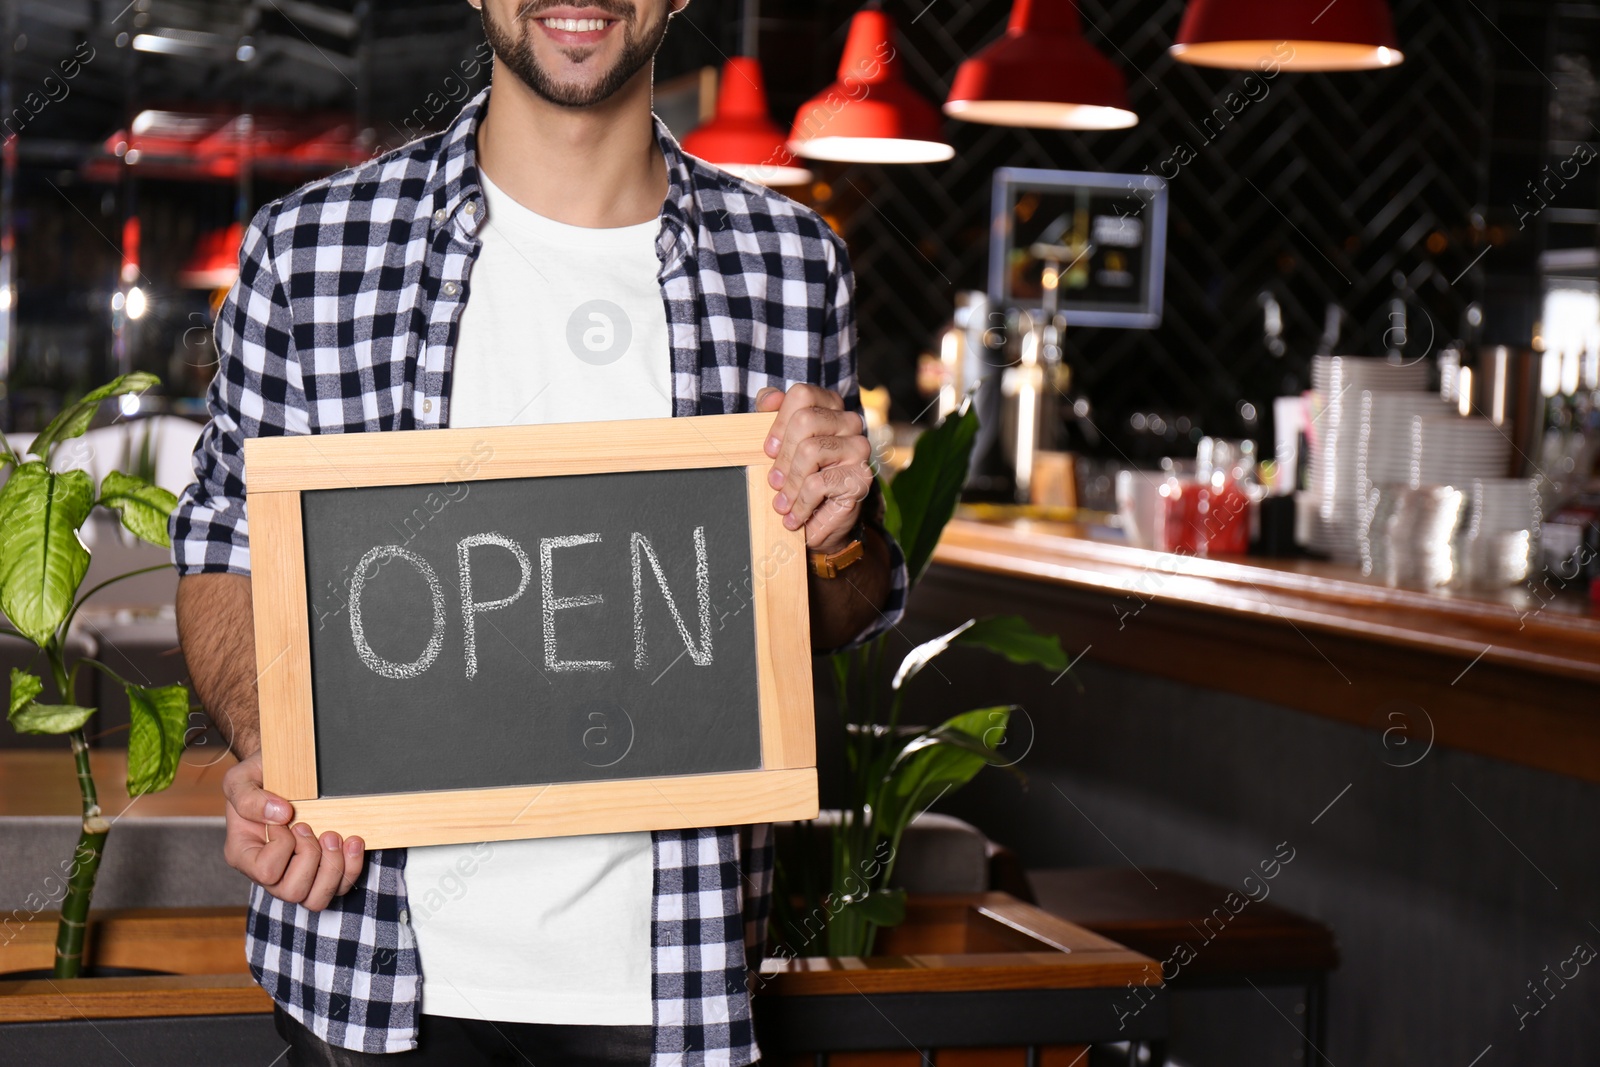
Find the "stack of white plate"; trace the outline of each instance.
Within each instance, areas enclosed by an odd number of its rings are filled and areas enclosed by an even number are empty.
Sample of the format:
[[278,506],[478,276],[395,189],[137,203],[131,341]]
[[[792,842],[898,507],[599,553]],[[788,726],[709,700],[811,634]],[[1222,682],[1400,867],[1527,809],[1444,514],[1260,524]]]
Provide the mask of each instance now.
[[1523,583],[1537,567],[1542,517],[1538,481],[1534,479],[1491,478],[1473,480],[1468,523],[1460,554],[1464,581],[1482,589]]
[[1474,479],[1501,479],[1508,471],[1511,453],[1511,441],[1500,428],[1487,419],[1445,414],[1437,416],[1417,415],[1412,418],[1411,468],[1409,482],[1413,488],[1434,485],[1445,485],[1468,489]]
[[1360,559],[1359,537],[1363,495],[1358,480],[1361,401],[1364,391],[1420,392],[1427,387],[1428,367],[1426,363],[1396,364],[1379,357],[1315,356],[1312,363],[1312,388],[1316,394],[1313,420],[1307,428],[1310,451],[1311,496],[1316,500],[1317,515],[1312,532],[1312,547],[1341,561],[1356,562]]
[[1425,486],[1417,489],[1397,484],[1378,485],[1374,495],[1370,532],[1371,572],[1392,585],[1442,586],[1454,581],[1459,572],[1456,540],[1466,506],[1467,492],[1448,486]]
[[1386,391],[1368,389],[1362,392],[1356,466],[1358,546],[1364,573],[1372,574],[1374,565],[1371,548],[1370,527],[1376,488],[1383,485],[1409,485],[1411,476],[1413,419],[1420,415],[1450,414],[1450,410],[1436,392]]

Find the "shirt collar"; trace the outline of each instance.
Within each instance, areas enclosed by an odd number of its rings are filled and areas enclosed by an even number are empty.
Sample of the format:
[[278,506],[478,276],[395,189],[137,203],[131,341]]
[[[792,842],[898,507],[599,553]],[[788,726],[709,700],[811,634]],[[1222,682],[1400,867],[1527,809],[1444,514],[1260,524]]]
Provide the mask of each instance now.
[[[459,215],[468,234],[475,234],[485,215],[476,157],[477,129],[487,110],[490,89],[486,87],[468,102],[446,131],[421,202],[431,205],[434,227],[446,226]],[[657,250],[664,264],[691,251],[697,216],[692,165],[661,118],[653,116],[656,140],[666,164],[669,186],[659,214],[663,224],[657,240]]]

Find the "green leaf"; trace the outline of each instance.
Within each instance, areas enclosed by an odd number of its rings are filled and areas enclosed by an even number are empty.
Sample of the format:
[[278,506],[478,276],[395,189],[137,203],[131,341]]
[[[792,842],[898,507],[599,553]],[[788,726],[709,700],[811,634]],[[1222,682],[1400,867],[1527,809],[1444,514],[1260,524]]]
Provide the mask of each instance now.
[[949,416],[941,425],[922,434],[917,441],[911,463],[896,475],[886,488],[898,517],[898,530],[891,529],[905,554],[910,580],[914,585],[926,569],[944,527],[952,517],[967,476],[978,423],[976,415],[969,404],[965,410]]
[[907,905],[907,894],[905,889],[883,889],[873,891],[859,900],[852,902],[851,907],[859,910],[860,915],[867,921],[881,927],[891,927],[899,925],[905,920]]
[[178,500],[173,494],[138,477],[113,470],[101,482],[99,503],[118,512],[126,529],[144,541],[163,547],[170,547],[168,519]]
[[159,378],[147,372],[135,372],[118,378],[90,392],[74,403],[67,405],[35,439],[30,449],[31,453],[43,459],[48,459],[50,449],[60,441],[80,436],[88,429],[94,415],[103,401],[112,397],[132,393],[141,393],[159,383]]
[[985,766],[997,761],[996,748],[1002,743],[1012,706],[1002,706],[965,712],[914,738],[903,748],[888,771],[875,816],[875,832],[881,837],[895,842],[912,817],[946,793],[966,784]]
[[945,726],[936,727],[920,738],[909,749],[914,752],[933,745],[943,745],[966,751],[983,759],[987,765],[998,762],[996,750],[1004,740],[1009,721],[1010,708],[986,709],[987,725],[980,736]]
[[1009,615],[984,618],[953,636],[954,643],[981,647],[1004,656],[1013,663],[1038,665],[1050,671],[1066,671],[1072,660],[1061,647],[1059,636],[1042,634],[1021,617]]
[[0,608],[22,634],[43,647],[71,609],[73,599],[89,565],[89,554],[76,535],[94,505],[91,476],[82,471],[50,472],[42,461],[30,461],[15,470],[0,492]]
[[10,677],[11,683],[10,691],[9,714],[14,715],[20,708],[32,702],[43,690],[43,682],[39,677],[18,668],[12,668]]
[[184,748],[189,714],[189,697],[186,688],[180,684],[151,689],[128,684],[126,690],[130,705],[131,720],[128,749],[127,788],[130,798],[163,790],[173,783]]
[[897,690],[918,673],[933,659],[945,651],[962,633],[978,624],[976,620],[968,620],[956,629],[913,648],[902,661],[891,683],[891,687]]
[[892,688],[898,689],[954,644],[976,646],[1001,654],[1014,663],[1039,665],[1053,671],[1065,671],[1072,661],[1061,647],[1058,635],[1041,634],[1019,616],[996,616],[967,622],[943,635],[913,648],[903,660],[892,681]]
[[10,677],[11,681],[8,720],[18,732],[30,734],[63,734],[81,728],[97,709],[70,705],[44,705],[35,703],[35,698],[44,690],[41,678],[13,667]]
[[889,536],[899,543],[901,538],[901,529],[902,523],[900,509],[896,499],[886,483],[880,478],[879,483],[884,506],[883,525]]

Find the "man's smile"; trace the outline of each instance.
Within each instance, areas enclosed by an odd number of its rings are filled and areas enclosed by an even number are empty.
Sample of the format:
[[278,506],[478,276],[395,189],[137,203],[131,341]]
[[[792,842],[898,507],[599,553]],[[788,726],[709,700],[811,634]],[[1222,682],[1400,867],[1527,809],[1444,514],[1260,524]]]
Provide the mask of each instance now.
[[590,46],[600,43],[621,20],[604,15],[591,8],[580,8],[572,7],[543,12],[532,19],[555,43],[564,46]]

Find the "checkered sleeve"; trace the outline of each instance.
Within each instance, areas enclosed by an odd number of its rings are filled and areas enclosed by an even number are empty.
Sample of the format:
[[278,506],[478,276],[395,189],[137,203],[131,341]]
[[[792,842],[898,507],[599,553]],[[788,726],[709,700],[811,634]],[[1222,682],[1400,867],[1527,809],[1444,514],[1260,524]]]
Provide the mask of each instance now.
[[210,418],[199,439],[193,458],[195,481],[184,490],[170,520],[173,562],[181,575],[209,572],[250,573],[242,442],[249,437],[309,432],[309,420],[294,343],[289,303],[273,257],[271,230],[276,205],[268,205],[257,214],[245,234],[240,251],[240,272],[219,313],[214,329],[219,362],[206,396]]
[[[839,393],[850,410],[861,413],[855,354],[856,330],[854,307],[854,275],[844,243],[835,237],[828,245],[831,261],[826,292],[826,312],[821,342],[823,385]],[[863,506],[865,520],[882,538],[889,548],[891,584],[887,600],[875,620],[852,641],[834,651],[844,651],[864,644],[894,627],[904,615],[909,584],[906,560],[900,547],[883,525],[884,504],[880,485],[875,481]]]

